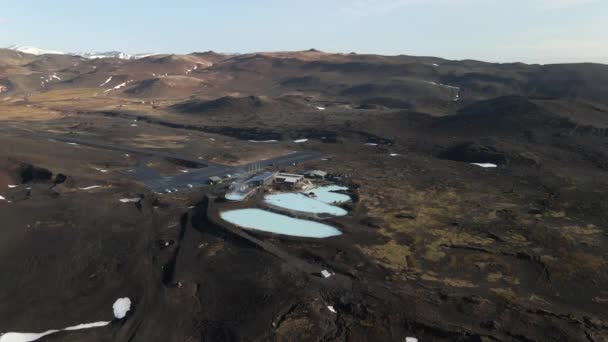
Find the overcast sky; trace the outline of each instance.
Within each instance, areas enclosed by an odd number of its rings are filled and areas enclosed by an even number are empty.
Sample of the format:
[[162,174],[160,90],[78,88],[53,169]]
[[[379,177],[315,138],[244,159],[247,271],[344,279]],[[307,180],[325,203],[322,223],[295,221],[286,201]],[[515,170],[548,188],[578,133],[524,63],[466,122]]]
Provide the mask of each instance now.
[[64,51],[96,51],[119,50],[131,53],[146,52],[162,52],[185,53],[196,51],[240,52],[317,49],[330,52],[348,52],[437,56],[452,59],[474,59],[499,62],[521,61],[531,63],[586,62],[608,63],[608,0],[296,0],[102,0],[0,0],[0,48],[15,44]]

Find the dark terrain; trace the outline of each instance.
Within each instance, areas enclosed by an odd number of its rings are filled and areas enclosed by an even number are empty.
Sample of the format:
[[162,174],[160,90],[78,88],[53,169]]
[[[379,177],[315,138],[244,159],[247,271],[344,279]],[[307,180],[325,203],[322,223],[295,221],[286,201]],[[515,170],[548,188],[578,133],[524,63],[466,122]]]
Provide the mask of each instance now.
[[[316,51],[223,55],[212,52],[153,56],[135,60],[105,59],[90,60],[64,55],[34,56],[0,48],[0,197],[0,328],[0,332],[40,332],[91,322],[112,320],[112,303],[119,297],[130,297],[134,304],[128,316],[101,328],[59,332],[38,341],[403,341],[409,336],[428,341],[608,341],[608,66],[599,64],[536,65],[454,61],[431,57],[328,54]],[[221,199],[228,185],[201,185],[163,194],[128,173],[145,167],[159,176],[193,180],[203,167],[241,168],[263,159],[281,158],[295,151],[325,156],[294,165],[274,165],[293,173],[317,168],[339,176],[354,192],[354,201],[345,205],[349,215],[327,220],[345,234],[325,239],[303,239],[243,230],[223,224],[217,214],[224,209],[261,206],[258,198],[234,204]],[[337,273],[326,280],[317,274],[325,268]],[[469,163],[494,163],[499,167],[485,169]],[[142,198],[139,203],[121,203],[123,198]]]

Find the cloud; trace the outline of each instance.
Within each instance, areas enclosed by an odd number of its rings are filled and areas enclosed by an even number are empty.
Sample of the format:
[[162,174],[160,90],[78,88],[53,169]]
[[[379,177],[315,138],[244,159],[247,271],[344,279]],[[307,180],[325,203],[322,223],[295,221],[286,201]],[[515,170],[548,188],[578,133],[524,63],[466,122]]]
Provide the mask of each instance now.
[[4,24],[9,22],[9,19],[5,17],[1,16],[0,17],[0,24]]

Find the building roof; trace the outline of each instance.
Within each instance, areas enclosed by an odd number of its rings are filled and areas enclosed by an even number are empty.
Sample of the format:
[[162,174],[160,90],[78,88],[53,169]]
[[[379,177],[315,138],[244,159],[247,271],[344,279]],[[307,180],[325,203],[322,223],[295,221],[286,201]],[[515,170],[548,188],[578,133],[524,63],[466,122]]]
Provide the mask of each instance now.
[[288,183],[296,183],[301,180],[302,180],[304,176],[302,175],[294,174],[280,173],[276,175],[276,178],[281,179],[285,182]]
[[255,182],[262,182],[270,178],[274,177],[275,173],[267,171],[254,176],[246,181],[246,183]]
[[278,172],[277,177],[284,178],[302,178],[305,176],[297,174],[283,173],[279,173]]
[[308,172],[308,175],[316,176],[320,176],[325,177],[327,174],[327,172],[320,170],[313,170]]

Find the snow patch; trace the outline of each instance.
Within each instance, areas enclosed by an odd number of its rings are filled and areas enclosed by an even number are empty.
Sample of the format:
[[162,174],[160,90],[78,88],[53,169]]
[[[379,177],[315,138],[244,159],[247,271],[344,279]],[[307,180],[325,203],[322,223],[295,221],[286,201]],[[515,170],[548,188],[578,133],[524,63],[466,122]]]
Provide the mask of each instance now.
[[19,333],[11,332],[0,335],[0,342],[29,342],[37,340],[45,336],[58,332],[60,330],[51,330],[41,333]]
[[130,81],[126,81],[128,82],[124,82],[112,88],[105,90],[104,93],[111,92],[109,91],[117,90],[121,88],[126,86]]
[[333,306],[327,306],[328,310],[332,312],[333,313],[337,313],[337,312]]
[[100,84],[100,87],[102,87],[107,84],[112,80],[113,76],[110,76],[104,83]]
[[78,188],[81,190],[90,190],[98,188],[100,188],[103,186],[95,185],[94,186],[84,187]]
[[496,168],[499,167],[495,164],[491,163],[472,163],[470,164],[475,165],[484,168]]
[[256,140],[249,140],[249,142],[258,143],[274,143],[279,141],[276,140],[262,140],[264,141]]
[[0,342],[31,342],[39,339],[45,336],[53,334],[60,331],[70,331],[86,329],[101,327],[106,326],[110,324],[110,322],[102,321],[103,322],[98,322],[81,324],[77,325],[58,330],[49,330],[45,332],[41,333],[26,333],[10,332],[0,335]]
[[326,109],[325,107],[316,107],[317,109],[322,111]]
[[135,198],[126,198],[120,199],[120,202],[123,203],[137,203],[141,201],[141,198],[139,197]]
[[310,139],[297,139],[299,140],[294,140],[294,143],[304,143],[308,141]]
[[62,52],[58,51],[46,50],[34,47],[28,46],[18,46],[14,45],[7,48],[9,49],[25,53],[37,55],[50,54],[65,54]]
[[4,197],[0,195],[0,200],[6,201],[6,197],[5,199]]
[[130,298],[126,297],[124,298],[119,298],[113,305],[113,309],[114,315],[116,319],[123,319],[130,310],[131,308],[131,303],[132,305]]
[[448,85],[446,84],[437,83],[432,81],[422,81],[428,84],[430,84],[447,88],[456,92],[454,96],[453,101],[459,101],[460,99],[460,87]]
[[20,185],[8,185],[8,188],[15,188],[19,186]]
[[88,328],[102,327],[107,325],[111,322],[105,322],[101,321],[103,322],[98,322],[81,324],[63,329],[63,330],[67,330],[69,331],[73,330],[90,329]]
[[412,337],[406,337],[405,342],[418,342],[418,338]]
[[400,154],[392,153],[389,155],[392,157],[400,156]]

